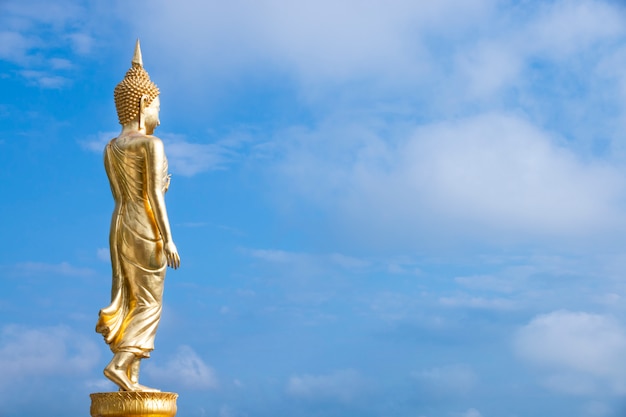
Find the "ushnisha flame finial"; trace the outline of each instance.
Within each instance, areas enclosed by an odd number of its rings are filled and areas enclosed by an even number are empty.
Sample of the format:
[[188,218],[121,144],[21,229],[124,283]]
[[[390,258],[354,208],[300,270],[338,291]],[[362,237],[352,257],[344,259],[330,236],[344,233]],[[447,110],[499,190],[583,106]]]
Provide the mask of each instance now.
[[159,94],[159,89],[150,79],[149,75],[143,67],[142,57],[139,40],[138,38],[136,45],[131,67],[127,72],[124,79],[117,85],[114,91],[114,98],[119,121],[121,125],[125,125],[136,118],[140,110],[140,102],[142,97],[145,96],[145,106],[148,106]]
[[132,61],[132,65],[135,66],[135,64],[141,67],[143,67],[143,63],[140,45],[140,41],[138,37],[136,44],[134,54]]

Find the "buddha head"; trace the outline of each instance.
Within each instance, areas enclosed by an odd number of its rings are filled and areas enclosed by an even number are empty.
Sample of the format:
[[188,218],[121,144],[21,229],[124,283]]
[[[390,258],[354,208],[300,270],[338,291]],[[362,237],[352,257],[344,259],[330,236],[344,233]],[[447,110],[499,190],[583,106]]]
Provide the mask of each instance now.
[[114,93],[114,97],[119,123],[123,126],[134,121],[138,121],[140,129],[145,127],[148,134],[152,134],[153,130],[159,123],[159,89],[150,79],[149,75],[143,67],[142,57],[138,39],[132,61],[131,67],[127,72],[124,78],[115,88]]

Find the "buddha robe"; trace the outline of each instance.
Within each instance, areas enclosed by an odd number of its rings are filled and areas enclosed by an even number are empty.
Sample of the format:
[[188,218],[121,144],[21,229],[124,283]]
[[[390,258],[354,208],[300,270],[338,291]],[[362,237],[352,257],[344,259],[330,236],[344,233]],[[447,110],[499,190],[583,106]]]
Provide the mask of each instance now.
[[[131,352],[140,357],[148,357],[154,348],[154,340],[161,315],[163,290],[166,266],[166,258],[163,251],[163,241],[149,197],[147,186],[158,186],[163,187],[159,192],[165,192],[167,181],[167,161],[163,155],[162,166],[155,167],[151,166],[143,143],[151,137],[140,136],[135,138],[112,139],[105,149],[105,166],[116,205],[112,218],[110,234],[110,246],[112,269],[112,289],[111,304],[100,311],[96,331],[102,334],[113,352]],[[164,179],[161,184],[149,184],[148,179],[154,169],[161,171]]]

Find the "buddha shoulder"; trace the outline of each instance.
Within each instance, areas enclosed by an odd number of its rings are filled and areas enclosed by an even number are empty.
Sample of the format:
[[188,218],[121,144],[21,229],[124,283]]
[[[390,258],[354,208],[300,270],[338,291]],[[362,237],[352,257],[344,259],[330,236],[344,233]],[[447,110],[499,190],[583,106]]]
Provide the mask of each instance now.
[[139,141],[141,145],[147,152],[152,153],[164,153],[164,147],[163,143],[161,139],[155,136],[151,135],[146,135],[141,137],[140,141]]
[[134,134],[130,135],[124,135],[112,140],[111,143],[115,142],[117,146],[130,150],[136,150],[143,149],[150,152],[162,152],[164,147],[161,139],[153,135]]

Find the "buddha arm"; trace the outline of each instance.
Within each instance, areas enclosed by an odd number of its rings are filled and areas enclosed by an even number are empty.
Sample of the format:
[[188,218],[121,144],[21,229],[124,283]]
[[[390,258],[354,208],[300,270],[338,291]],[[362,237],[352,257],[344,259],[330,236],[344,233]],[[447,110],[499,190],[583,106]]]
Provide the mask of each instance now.
[[165,156],[163,144],[161,140],[155,137],[150,137],[146,142],[146,160],[147,170],[146,174],[147,186],[147,193],[154,215],[157,226],[165,244],[172,242],[172,238],[164,198],[164,177],[162,169],[165,162]]
[[118,257],[118,227],[120,211],[120,206],[121,194],[115,173],[114,167],[112,166],[110,145],[105,146],[104,159],[104,163],[106,172],[110,185],[115,204],[114,210],[112,216],[109,237],[110,256],[112,267],[112,273],[113,277],[112,284],[112,301],[121,287],[121,272]]

